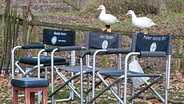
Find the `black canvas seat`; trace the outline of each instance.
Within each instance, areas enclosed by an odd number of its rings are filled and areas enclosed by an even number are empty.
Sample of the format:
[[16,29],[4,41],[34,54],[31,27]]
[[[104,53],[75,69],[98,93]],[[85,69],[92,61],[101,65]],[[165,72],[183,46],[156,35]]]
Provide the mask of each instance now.
[[11,84],[14,86],[16,86],[26,88],[28,88],[41,87],[46,86],[46,88],[49,84],[48,80],[44,79],[40,79],[32,77],[33,78],[29,77],[31,78],[16,78],[11,80]]
[[[125,70],[111,69],[100,69],[98,68],[96,69],[97,71],[98,72],[102,75],[114,76],[118,77],[123,75],[125,72]],[[147,77],[151,76],[154,77],[159,77],[163,75],[159,74],[150,74],[152,75],[148,74],[142,73],[131,71],[127,71],[127,77],[136,77],[142,75],[140,76]]]
[[[66,67],[62,67],[61,65],[60,69],[64,71],[74,72],[77,73],[75,72],[80,72],[80,66],[76,66]],[[85,72],[86,70],[86,73],[91,73],[92,71],[92,67],[84,65],[83,68]]]
[[[38,57],[22,57],[24,58],[20,58],[19,62],[22,63],[32,65],[37,65],[38,63],[37,64]],[[43,64],[45,66],[50,66],[51,64],[51,57],[49,56],[41,56],[40,59],[40,64]],[[66,62],[66,59],[62,58],[54,57],[54,63],[57,63],[62,65],[62,64]]]

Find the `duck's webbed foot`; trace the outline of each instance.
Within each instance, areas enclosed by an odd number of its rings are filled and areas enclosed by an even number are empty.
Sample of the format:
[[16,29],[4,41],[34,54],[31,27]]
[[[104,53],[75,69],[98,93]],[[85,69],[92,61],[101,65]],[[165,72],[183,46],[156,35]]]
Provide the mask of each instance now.
[[146,29],[146,31],[144,31],[144,34],[148,34],[149,33],[149,29]]
[[107,31],[107,28],[101,28],[102,31]]
[[110,29],[107,29],[107,32],[111,33],[112,31],[111,27]]
[[136,29],[135,32],[137,33],[141,33],[141,29]]

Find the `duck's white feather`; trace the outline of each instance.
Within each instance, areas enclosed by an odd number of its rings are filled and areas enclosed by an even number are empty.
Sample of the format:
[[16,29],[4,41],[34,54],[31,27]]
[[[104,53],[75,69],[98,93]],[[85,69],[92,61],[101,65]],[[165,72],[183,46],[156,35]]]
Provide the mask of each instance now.
[[100,14],[99,19],[101,21],[107,25],[111,25],[115,23],[119,22],[116,17],[110,14]]
[[137,18],[132,18],[132,24],[137,27],[142,29],[147,28],[149,28],[155,25],[155,23],[152,23],[154,22],[150,19],[146,17],[139,17]]
[[132,16],[132,24],[137,27],[141,29],[148,28],[149,28],[156,25],[152,20],[152,19],[145,17],[137,17],[134,12],[135,11],[129,10],[127,14],[131,14]]
[[106,14],[105,6],[104,5],[100,5],[98,9],[99,10],[101,10],[101,12],[99,16],[99,20],[105,24],[107,25],[111,25],[115,23],[119,22],[121,21],[118,21],[116,17],[110,14]]

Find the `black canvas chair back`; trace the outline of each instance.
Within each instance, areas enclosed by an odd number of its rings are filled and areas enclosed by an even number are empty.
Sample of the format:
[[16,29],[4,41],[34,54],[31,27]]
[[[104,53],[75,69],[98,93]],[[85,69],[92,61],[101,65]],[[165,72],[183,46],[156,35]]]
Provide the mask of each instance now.
[[74,46],[75,44],[75,31],[67,30],[58,30],[44,29],[43,32],[43,43],[45,44],[57,46]]
[[86,35],[86,46],[89,50],[91,48],[96,49],[111,48],[121,48],[121,34],[119,33],[111,34],[101,33],[91,32],[87,32]]
[[171,35],[151,35],[140,33],[136,34],[136,33],[133,34],[132,43],[133,41],[132,46],[132,51],[135,52],[142,52],[140,51],[145,52],[145,51],[148,52],[165,52],[167,56],[168,55],[171,55],[172,39]]

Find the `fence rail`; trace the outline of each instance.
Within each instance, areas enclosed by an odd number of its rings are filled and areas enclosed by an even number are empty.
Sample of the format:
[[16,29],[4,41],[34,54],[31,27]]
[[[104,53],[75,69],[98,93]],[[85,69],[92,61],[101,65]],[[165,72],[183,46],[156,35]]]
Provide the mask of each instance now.
[[[96,28],[84,26],[63,24],[54,23],[44,22],[35,21],[31,21],[27,24],[34,26],[43,26],[57,28],[69,29],[73,30],[84,31],[102,32],[100,28]],[[174,66],[176,70],[179,70],[180,68],[180,66],[182,58],[184,58],[183,46],[184,34],[184,33],[179,33],[181,34],[175,34],[173,35],[173,39],[179,39],[176,41],[178,41],[176,45],[176,50],[173,54],[172,56],[174,59],[175,66],[174,64]],[[125,31],[113,30],[113,32],[119,32],[126,36],[131,37],[132,33],[131,31]],[[157,34],[155,33],[149,33],[152,34]]]
[[[35,21],[31,21],[27,24],[34,26],[43,26],[57,28],[69,29],[73,30],[86,31],[87,31],[102,32],[100,28],[96,28],[84,26],[76,25],[63,24],[53,23],[45,22]],[[125,35],[127,36],[131,36],[132,32],[130,31],[125,31],[115,30],[114,28],[113,32],[120,32]],[[184,33],[179,33],[181,34],[177,34],[173,35],[173,38],[184,38]],[[157,34],[155,33],[150,33],[153,34]]]

